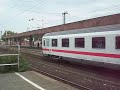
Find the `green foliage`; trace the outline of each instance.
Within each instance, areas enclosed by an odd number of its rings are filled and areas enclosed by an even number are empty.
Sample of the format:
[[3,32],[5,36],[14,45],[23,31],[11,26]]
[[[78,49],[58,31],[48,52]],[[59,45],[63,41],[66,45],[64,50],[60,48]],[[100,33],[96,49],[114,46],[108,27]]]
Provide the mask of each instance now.
[[6,39],[4,39],[4,36],[8,35],[12,35],[16,33],[14,31],[6,30],[3,35],[2,38],[3,41],[6,41]]
[[28,62],[25,60],[26,59],[21,56],[20,57],[20,61],[19,66],[20,64],[19,69],[19,71],[22,72],[27,70],[28,68]]
[[15,32],[8,30],[4,32],[3,36],[6,36],[7,33],[7,35],[11,35],[15,34]]
[[[1,56],[0,59],[0,64],[6,64],[17,63],[17,61],[18,57],[16,56]],[[9,66],[0,66],[0,73],[13,72],[18,71],[18,66],[16,65],[13,66],[13,65]],[[20,71],[26,71],[28,67],[28,64],[26,60],[21,56],[20,57],[19,70]]]

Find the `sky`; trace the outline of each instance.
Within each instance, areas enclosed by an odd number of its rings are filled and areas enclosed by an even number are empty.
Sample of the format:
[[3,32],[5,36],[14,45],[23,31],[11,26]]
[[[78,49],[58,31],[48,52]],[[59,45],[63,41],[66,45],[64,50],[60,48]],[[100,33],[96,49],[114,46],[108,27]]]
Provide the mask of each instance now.
[[43,28],[50,27],[63,24],[63,17],[62,13],[66,12],[69,14],[66,14],[66,23],[68,23],[80,21],[93,18],[109,15],[116,14],[120,13],[120,0],[0,0],[0,31],[4,32],[3,33],[7,30],[13,31],[19,33],[30,31]]

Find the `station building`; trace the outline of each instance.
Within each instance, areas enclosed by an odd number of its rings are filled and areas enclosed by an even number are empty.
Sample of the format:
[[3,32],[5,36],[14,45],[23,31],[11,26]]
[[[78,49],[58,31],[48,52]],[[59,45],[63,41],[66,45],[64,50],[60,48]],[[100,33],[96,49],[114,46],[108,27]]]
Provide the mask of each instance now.
[[[60,25],[55,26],[51,27],[44,28],[30,31],[19,33],[12,35],[5,36],[2,38],[6,39],[6,40],[5,44],[10,46],[14,46],[18,44],[23,47],[35,47],[40,48],[41,46],[41,40],[43,35],[47,33],[54,32],[64,31],[71,30],[83,30],[87,28],[88,29],[88,28],[97,27],[104,27],[104,29],[110,29],[111,27],[111,30],[118,29],[120,29],[120,14],[116,14],[112,15],[106,16],[95,18],[94,18],[86,20],[74,22]],[[89,29],[90,30],[92,29]]]

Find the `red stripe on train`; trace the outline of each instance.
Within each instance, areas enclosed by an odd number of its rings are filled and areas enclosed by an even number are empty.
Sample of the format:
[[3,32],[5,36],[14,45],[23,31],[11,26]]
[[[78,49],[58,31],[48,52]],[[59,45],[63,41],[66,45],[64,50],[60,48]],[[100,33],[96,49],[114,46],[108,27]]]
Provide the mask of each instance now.
[[42,50],[49,51],[49,49],[43,48],[42,49]]
[[[65,53],[78,54],[86,55],[95,56],[107,57],[116,58],[120,58],[120,54],[113,54],[103,53],[89,52],[84,52],[78,51],[66,50],[62,50],[52,49],[53,52],[60,52]],[[42,49],[48,51],[50,49]]]

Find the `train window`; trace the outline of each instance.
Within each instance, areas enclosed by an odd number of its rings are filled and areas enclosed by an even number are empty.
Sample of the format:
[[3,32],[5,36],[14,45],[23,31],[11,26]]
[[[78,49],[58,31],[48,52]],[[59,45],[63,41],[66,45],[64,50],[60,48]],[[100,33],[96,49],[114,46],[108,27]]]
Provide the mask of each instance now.
[[62,39],[62,47],[69,47],[69,38],[64,38],[66,39]]
[[46,46],[49,47],[49,39],[46,39]]
[[53,47],[57,47],[57,39],[52,39],[52,45]]
[[84,48],[84,38],[75,38],[75,47],[77,47]]
[[105,47],[105,37],[93,37],[92,40],[92,48],[99,48],[104,49]]
[[117,36],[116,39],[116,49],[120,49],[120,36]]
[[45,45],[45,39],[44,41],[44,47]]

